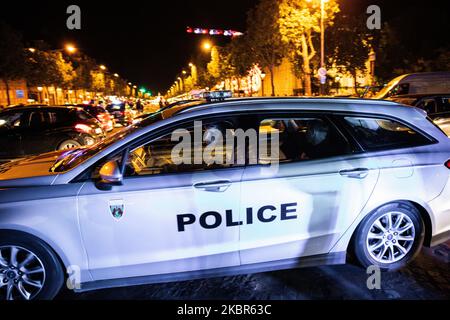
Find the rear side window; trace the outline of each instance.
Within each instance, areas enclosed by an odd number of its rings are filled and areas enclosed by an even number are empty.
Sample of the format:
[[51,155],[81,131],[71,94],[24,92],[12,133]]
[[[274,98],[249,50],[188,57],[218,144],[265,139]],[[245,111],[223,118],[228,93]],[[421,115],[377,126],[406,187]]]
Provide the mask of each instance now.
[[345,117],[344,119],[351,132],[361,144],[365,150],[376,150],[391,149],[417,146],[429,144],[431,141],[426,137],[412,129],[396,121],[392,120],[375,118],[355,117]]
[[[352,152],[352,148],[341,134],[335,129],[333,125],[324,119],[311,117],[303,118],[275,118],[263,120],[260,124],[259,129],[260,134],[264,133],[263,137],[267,137],[268,142],[266,145],[270,148],[269,152],[273,157],[273,151],[277,152],[279,159],[281,163],[323,159],[338,156],[349,154]],[[267,154],[267,159],[260,153],[260,164],[266,164],[270,161]],[[271,138],[273,134],[277,134],[278,138],[278,145],[272,143]],[[274,148],[278,148],[278,150],[271,150]]]
[[52,111],[44,112],[44,120],[46,124],[51,125],[57,125],[66,123],[70,121],[71,120],[70,118],[69,111],[63,110],[50,110]]

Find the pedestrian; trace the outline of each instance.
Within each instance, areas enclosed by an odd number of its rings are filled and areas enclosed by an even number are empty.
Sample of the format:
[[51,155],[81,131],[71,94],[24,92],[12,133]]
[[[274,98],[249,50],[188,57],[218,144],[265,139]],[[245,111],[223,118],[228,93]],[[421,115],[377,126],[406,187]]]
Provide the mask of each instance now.
[[144,112],[143,111],[143,106],[140,99],[138,99],[136,103],[136,110],[140,113]]

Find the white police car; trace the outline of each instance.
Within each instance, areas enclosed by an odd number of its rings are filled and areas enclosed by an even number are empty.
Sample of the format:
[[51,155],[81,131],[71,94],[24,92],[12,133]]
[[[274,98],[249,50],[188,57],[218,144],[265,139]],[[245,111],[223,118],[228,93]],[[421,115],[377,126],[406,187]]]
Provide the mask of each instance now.
[[291,268],[308,265],[345,263],[347,253],[352,253],[363,266],[376,265],[385,270],[397,269],[413,259],[423,245],[433,245],[450,239],[450,139],[417,109],[381,101],[288,98],[236,100],[202,105],[187,109],[173,117],[147,126],[143,121],[92,147],[42,155],[0,166],[0,297],[6,299],[51,299],[59,292],[69,272],[69,281],[77,291],[223,275]]

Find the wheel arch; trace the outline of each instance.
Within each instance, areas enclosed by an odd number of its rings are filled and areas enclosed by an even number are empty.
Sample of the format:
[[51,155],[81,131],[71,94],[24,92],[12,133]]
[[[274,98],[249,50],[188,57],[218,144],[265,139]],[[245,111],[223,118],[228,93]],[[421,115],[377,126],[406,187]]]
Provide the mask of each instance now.
[[407,200],[403,199],[401,200],[393,200],[380,205],[373,209],[361,219],[358,222],[352,233],[351,239],[348,247],[347,252],[351,252],[355,237],[357,233],[360,226],[368,216],[385,206],[397,203],[401,203],[413,206],[420,214],[424,224],[425,232],[424,242],[424,246],[428,247],[431,245],[431,241],[433,232],[433,225],[430,213],[428,209],[423,205],[418,202],[411,200]]
[[0,233],[8,235],[7,234],[19,236],[25,236],[33,238],[42,242],[54,253],[64,270],[67,270],[67,268],[70,264],[68,260],[67,256],[65,256],[62,250],[55,244],[45,240],[42,236],[34,234],[33,232],[10,228],[5,228],[7,229],[0,229]]

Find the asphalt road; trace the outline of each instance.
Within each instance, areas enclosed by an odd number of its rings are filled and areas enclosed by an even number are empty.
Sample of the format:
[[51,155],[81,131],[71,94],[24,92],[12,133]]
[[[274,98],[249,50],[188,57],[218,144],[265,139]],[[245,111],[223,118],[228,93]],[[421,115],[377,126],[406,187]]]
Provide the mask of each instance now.
[[407,267],[396,272],[382,274],[380,290],[368,290],[366,283],[368,277],[363,269],[351,264],[335,266],[326,266],[239,276],[214,278],[209,279],[162,284],[140,286],[93,291],[81,294],[75,294],[65,289],[57,298],[64,300],[195,300],[203,299],[208,300],[222,299],[227,300],[273,300],[348,299],[369,299],[373,300],[398,299],[418,299],[422,300],[435,299],[450,300],[450,241],[432,249],[424,248],[419,256]]

